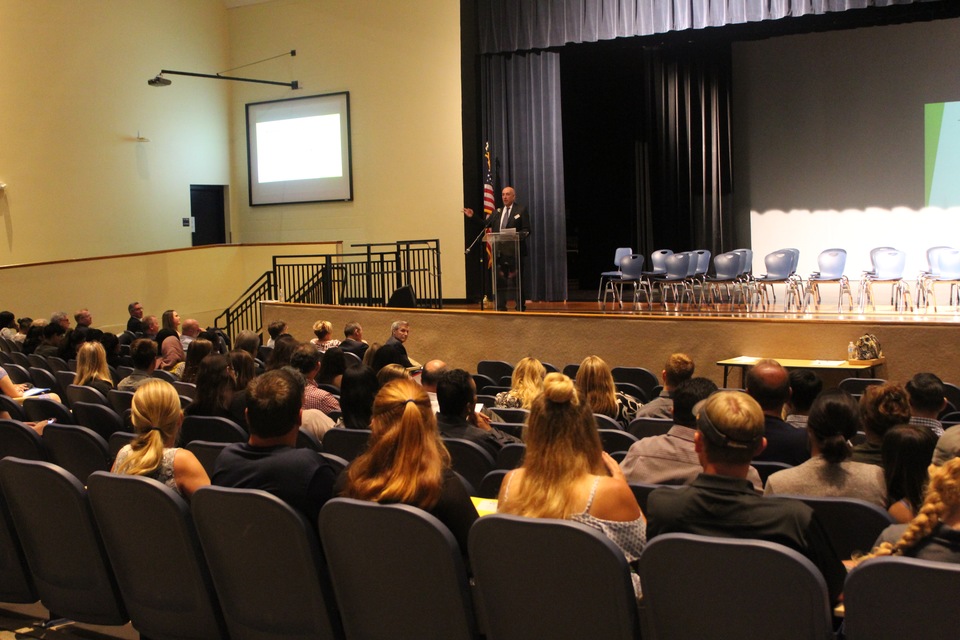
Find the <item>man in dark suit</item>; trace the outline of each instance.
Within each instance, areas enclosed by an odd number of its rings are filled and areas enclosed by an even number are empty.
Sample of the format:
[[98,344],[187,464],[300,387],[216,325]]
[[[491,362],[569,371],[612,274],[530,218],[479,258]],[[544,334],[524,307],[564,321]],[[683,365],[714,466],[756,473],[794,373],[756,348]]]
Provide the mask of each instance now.
[[346,324],[344,331],[345,339],[341,342],[340,347],[342,351],[352,353],[362,360],[369,345],[362,339],[362,326],[357,322],[351,322]]
[[525,236],[529,234],[530,225],[526,207],[515,202],[516,196],[514,188],[507,185],[502,191],[503,207],[492,214],[491,229],[497,232],[513,229],[522,236],[520,241],[521,255],[517,257],[514,245],[510,243],[502,243],[499,248],[498,259],[496,267],[497,289],[497,310],[507,310],[507,301],[512,297],[516,300],[516,309],[521,311],[525,308],[520,285],[520,265],[525,244]]

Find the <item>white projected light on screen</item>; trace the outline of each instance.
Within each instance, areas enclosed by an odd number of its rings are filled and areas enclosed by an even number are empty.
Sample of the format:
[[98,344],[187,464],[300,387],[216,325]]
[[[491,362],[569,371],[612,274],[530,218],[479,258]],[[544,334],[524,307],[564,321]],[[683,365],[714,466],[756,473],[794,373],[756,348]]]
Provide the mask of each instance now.
[[349,92],[311,96],[247,104],[247,151],[250,206],[319,202],[352,201],[353,195],[350,137]]
[[260,183],[339,177],[343,174],[341,157],[340,122],[339,114],[326,115],[257,123],[258,159],[258,177]]

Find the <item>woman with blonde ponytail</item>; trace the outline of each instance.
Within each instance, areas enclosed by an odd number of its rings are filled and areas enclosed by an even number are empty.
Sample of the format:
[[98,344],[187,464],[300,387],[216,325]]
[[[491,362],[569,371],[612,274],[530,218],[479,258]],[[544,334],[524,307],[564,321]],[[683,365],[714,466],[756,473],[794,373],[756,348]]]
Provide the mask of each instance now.
[[892,525],[883,531],[877,541],[877,545],[870,554],[856,559],[860,561],[877,556],[899,555],[937,561],[960,563],[960,458],[953,458],[941,466],[931,465],[929,469],[929,480],[924,501],[916,517],[907,524]]
[[[570,519],[598,529],[612,540],[622,550],[629,563],[637,561],[646,541],[646,524],[645,519],[617,463],[603,451],[591,409],[570,378],[560,373],[550,373],[545,377],[543,393],[532,403],[524,437],[527,447],[523,466],[507,474],[500,492],[498,512],[532,517]],[[639,578],[633,574],[635,588],[639,591]]]
[[372,433],[367,451],[359,456],[340,477],[335,488],[335,493],[346,497],[385,503],[403,503],[423,509],[436,517],[448,527],[458,542],[462,552],[466,555],[469,530],[478,515],[466,489],[450,467],[450,457],[441,439],[430,401],[420,385],[411,379],[396,379],[385,384],[375,396],[371,424]]
[[175,447],[183,416],[180,406],[180,400],[175,388],[167,382],[159,379],[151,379],[140,385],[135,392],[132,402],[132,420],[137,437],[132,443],[123,447],[118,454],[113,467],[113,473],[145,476],[163,483],[188,499],[196,489],[211,484],[207,474],[194,454],[188,450]]

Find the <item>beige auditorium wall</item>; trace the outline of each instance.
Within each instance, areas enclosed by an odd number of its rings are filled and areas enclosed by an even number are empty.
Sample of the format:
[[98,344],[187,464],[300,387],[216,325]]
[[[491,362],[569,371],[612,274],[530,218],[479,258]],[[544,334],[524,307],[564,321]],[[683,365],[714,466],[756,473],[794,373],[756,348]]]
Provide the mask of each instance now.
[[[149,87],[146,81],[161,69],[215,71],[225,69],[229,58],[227,13],[222,0],[0,0],[0,56],[3,84],[0,94],[0,181],[9,185],[0,196],[0,265],[159,250],[191,246],[190,232],[181,226],[181,218],[189,215],[191,184],[229,184],[229,83],[183,78],[164,88]],[[79,278],[46,284],[67,291],[84,281]],[[137,142],[138,132],[150,142]]]
[[[298,55],[261,64],[244,71],[254,77],[300,81],[304,89],[294,92],[280,88],[249,84],[234,87],[232,110],[233,167],[232,222],[244,242],[279,242],[343,240],[345,252],[355,243],[435,238],[441,239],[444,297],[464,297],[462,172],[459,27],[459,3],[448,0],[420,0],[413,2],[373,0],[277,0],[228,10],[232,66],[295,49]],[[250,208],[247,199],[247,160],[245,142],[245,103],[307,95],[350,91],[354,201]]]
[[211,325],[216,317],[235,300],[264,272],[270,270],[273,256],[340,252],[336,244],[222,245],[109,257],[63,261],[33,265],[0,267],[0,306],[14,312],[17,317],[48,318],[55,311],[63,310],[72,316],[80,308],[88,308],[93,316],[93,325],[106,331],[119,332],[124,329],[128,317],[126,307],[130,301],[140,301],[146,313],[160,316],[166,308],[176,308],[182,318],[195,318],[205,326]]

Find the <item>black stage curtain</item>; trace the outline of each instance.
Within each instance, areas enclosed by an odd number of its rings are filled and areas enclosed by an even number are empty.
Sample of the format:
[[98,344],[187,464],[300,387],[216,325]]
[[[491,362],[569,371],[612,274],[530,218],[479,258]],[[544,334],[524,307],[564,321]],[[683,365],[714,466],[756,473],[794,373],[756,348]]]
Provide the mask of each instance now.
[[678,31],[808,16],[815,16],[855,9],[929,3],[942,4],[945,0],[478,0],[481,53],[498,53],[550,48],[572,43],[594,42],[622,37],[643,36]]
[[495,189],[498,205],[500,189],[512,185],[517,193],[517,202],[528,207],[530,213],[531,235],[527,240],[526,259],[521,267],[525,299],[542,300],[565,300],[567,296],[566,238],[559,54],[545,52],[483,57],[480,71],[483,99],[483,139],[489,142],[492,157],[495,163]]

